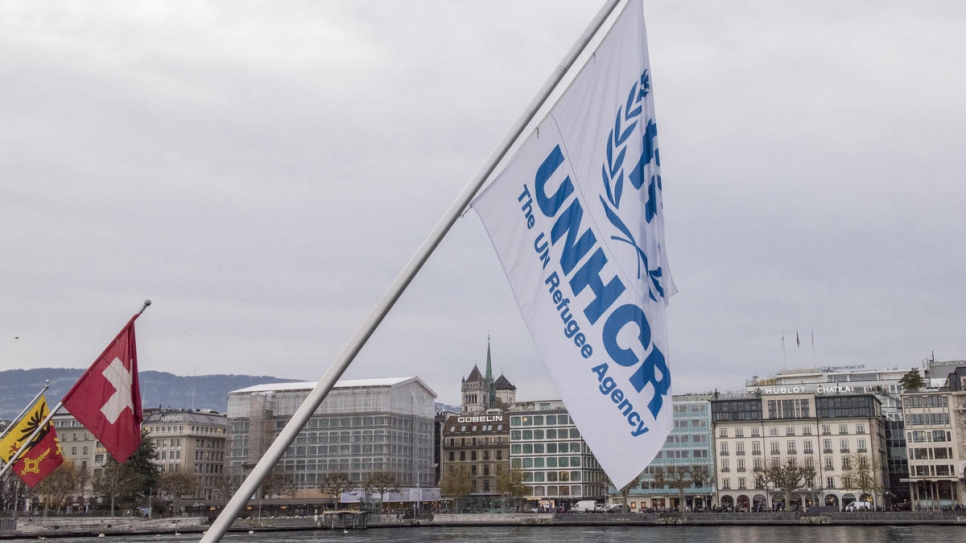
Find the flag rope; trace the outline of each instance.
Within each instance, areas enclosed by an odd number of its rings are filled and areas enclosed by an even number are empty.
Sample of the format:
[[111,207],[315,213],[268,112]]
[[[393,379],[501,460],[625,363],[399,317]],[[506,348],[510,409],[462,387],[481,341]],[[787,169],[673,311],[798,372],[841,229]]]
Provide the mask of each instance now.
[[392,284],[359,330],[324,374],[269,447],[201,539],[200,543],[216,543],[220,540],[278,461],[345,371],[425,263],[443,238],[539,111],[619,4],[628,0],[608,0],[575,43],[501,142],[486,160],[476,175],[466,186]]

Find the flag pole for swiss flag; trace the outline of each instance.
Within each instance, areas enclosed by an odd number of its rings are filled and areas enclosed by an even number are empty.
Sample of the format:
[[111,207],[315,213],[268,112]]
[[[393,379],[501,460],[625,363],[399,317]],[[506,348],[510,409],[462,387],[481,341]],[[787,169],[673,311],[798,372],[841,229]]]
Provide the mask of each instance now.
[[[118,335],[59,403],[50,410],[48,415],[0,471],[0,478],[12,467],[36,437],[63,406],[101,441],[107,450],[119,463],[125,461],[140,443],[141,402],[137,376],[134,322],[151,304],[151,300],[145,300],[140,311],[132,317]],[[124,385],[127,375],[131,376],[130,396],[131,414],[124,418],[136,419],[137,443],[129,450],[125,447],[118,451],[122,456],[121,458],[96,431],[81,419],[79,412],[82,416],[93,415],[96,421],[98,416],[105,421],[117,411],[117,406],[121,403],[127,403],[120,388],[113,388],[108,403],[95,408],[96,414],[85,409],[106,393],[106,388],[116,382]],[[112,362],[103,365],[110,369],[107,375],[101,374],[102,386],[93,372],[106,357],[120,350],[117,345],[121,339],[127,340],[123,347],[131,349],[127,374],[117,375],[111,372],[119,372],[119,367]],[[78,412],[71,409],[70,405],[74,405]],[[120,422],[121,417],[116,417],[115,421]],[[98,391],[95,386],[105,389]],[[118,354],[128,354],[126,350]],[[108,425],[109,430],[114,425]]]
[[140,446],[142,414],[140,391],[138,379],[136,344],[134,322],[151,304],[151,300],[145,300],[141,310],[132,317],[61,401],[62,405],[103,444],[106,450],[119,462],[124,461]]

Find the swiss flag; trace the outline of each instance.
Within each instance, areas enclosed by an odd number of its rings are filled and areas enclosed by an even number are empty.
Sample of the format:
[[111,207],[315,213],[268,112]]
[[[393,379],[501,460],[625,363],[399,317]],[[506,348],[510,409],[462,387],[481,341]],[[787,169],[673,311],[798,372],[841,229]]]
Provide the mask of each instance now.
[[64,407],[103,444],[107,451],[119,462],[125,461],[140,445],[140,426],[143,419],[138,378],[134,323],[140,313],[132,318],[62,400]]

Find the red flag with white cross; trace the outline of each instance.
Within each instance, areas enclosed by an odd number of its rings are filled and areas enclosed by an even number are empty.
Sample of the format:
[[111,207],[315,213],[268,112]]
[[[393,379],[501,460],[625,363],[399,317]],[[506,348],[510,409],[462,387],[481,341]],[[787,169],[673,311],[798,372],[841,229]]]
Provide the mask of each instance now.
[[107,451],[119,462],[125,461],[139,446],[141,437],[140,428],[143,419],[138,378],[134,322],[140,313],[132,318],[62,400],[64,407],[101,442]]

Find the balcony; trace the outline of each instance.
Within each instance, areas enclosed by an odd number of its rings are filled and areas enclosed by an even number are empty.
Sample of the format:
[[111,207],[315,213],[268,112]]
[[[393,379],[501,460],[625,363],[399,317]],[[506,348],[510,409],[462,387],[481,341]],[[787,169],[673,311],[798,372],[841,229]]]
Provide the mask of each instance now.
[[848,448],[841,448],[840,451],[840,453],[850,453],[850,449]]
[[828,454],[832,454],[833,452],[834,451],[830,448],[825,448],[824,450],[823,448],[823,453]]

